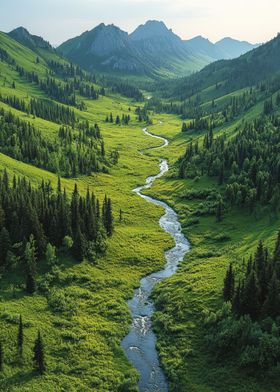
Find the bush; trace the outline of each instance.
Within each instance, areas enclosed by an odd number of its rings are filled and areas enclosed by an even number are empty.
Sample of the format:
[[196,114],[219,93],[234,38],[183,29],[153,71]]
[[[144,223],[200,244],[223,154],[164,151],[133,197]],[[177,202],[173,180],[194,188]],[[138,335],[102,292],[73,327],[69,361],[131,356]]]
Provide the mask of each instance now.
[[63,313],[71,316],[75,314],[76,312],[76,306],[75,302],[71,299],[69,295],[66,294],[64,290],[58,289],[52,289],[48,297],[48,304],[49,306],[52,310],[53,311],[57,313]]
[[208,313],[205,318],[205,324],[207,328],[207,332],[206,339],[208,347],[211,351],[219,357],[226,357],[227,356],[236,357],[241,367],[257,369],[267,369],[277,365],[280,361],[280,326],[271,320],[267,319],[260,323],[251,321],[250,316],[246,315],[236,319],[231,313],[231,307],[230,303],[225,303],[222,309],[215,313]]

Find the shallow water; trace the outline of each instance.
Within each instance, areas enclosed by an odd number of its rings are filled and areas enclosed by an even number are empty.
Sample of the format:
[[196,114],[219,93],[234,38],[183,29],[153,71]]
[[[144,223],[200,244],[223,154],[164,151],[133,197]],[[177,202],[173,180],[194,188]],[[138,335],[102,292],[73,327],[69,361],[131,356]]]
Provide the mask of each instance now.
[[[133,318],[132,325],[130,331],[121,343],[126,353],[128,358],[133,365],[140,373],[139,388],[140,392],[164,392],[168,391],[168,386],[167,381],[159,363],[158,354],[156,348],[156,336],[152,330],[151,317],[154,311],[154,304],[150,297],[155,284],[164,279],[171,276],[176,272],[179,263],[183,260],[184,256],[189,251],[189,243],[182,233],[180,224],[176,213],[166,203],[142,194],[141,190],[150,188],[155,179],[162,177],[169,169],[167,160],[163,159],[160,162],[160,172],[156,175],[147,178],[145,185],[136,188],[133,191],[146,201],[165,208],[165,214],[160,218],[159,223],[162,228],[173,237],[175,244],[173,248],[165,252],[166,263],[165,268],[157,272],[151,274],[141,279],[139,288],[135,290],[133,298],[127,302]],[[147,135],[161,140],[164,142],[162,146],[152,149],[158,149],[166,147],[168,143],[167,139],[151,134],[145,129],[142,131]]]

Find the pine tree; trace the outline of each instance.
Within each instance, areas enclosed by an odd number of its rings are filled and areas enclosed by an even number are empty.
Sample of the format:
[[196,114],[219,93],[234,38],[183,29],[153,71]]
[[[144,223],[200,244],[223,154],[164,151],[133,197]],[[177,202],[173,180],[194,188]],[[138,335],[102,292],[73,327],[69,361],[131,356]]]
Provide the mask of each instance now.
[[79,261],[83,261],[84,258],[86,254],[86,241],[84,236],[81,232],[80,228],[78,228],[74,239],[74,243],[72,249],[73,254],[75,258]]
[[262,241],[260,241],[258,245],[257,250],[255,256],[255,262],[254,264],[257,277],[259,285],[259,294],[261,303],[263,302],[266,296],[267,291],[266,272],[265,252]]
[[224,282],[224,287],[223,294],[225,301],[232,301],[234,293],[234,285],[235,281],[234,272],[232,266],[232,264],[230,264],[229,268],[228,268]]
[[182,124],[182,127],[181,132],[185,132],[189,129],[187,129],[187,125],[184,121]]
[[37,340],[36,338],[33,350],[34,356],[33,358],[34,362],[34,368],[42,375],[46,370],[45,358],[44,353],[44,347],[40,332],[41,331],[38,331]]
[[113,216],[112,212],[111,199],[109,198],[107,199],[106,210],[106,228],[107,234],[108,236],[112,236],[113,232]]
[[20,315],[19,323],[18,327],[17,344],[18,353],[20,357],[22,357],[23,351],[23,339],[24,341],[23,329],[22,316]]
[[101,153],[102,157],[105,157],[105,145],[103,140],[101,143]]
[[6,264],[7,254],[11,246],[11,242],[10,235],[8,231],[5,227],[3,227],[0,234],[0,266],[4,266]]
[[242,302],[242,309],[244,314],[249,314],[254,321],[258,318],[260,310],[260,304],[258,298],[259,298],[259,294],[257,282],[256,275],[254,271],[253,270],[245,281]]
[[26,291],[31,294],[33,294],[36,290],[36,279],[37,265],[36,267],[37,262],[36,249],[34,237],[35,236],[31,235],[29,241],[26,245],[24,254],[25,258],[26,266],[27,277],[26,282]]
[[232,301],[232,309],[235,314],[239,316],[241,313],[242,315],[241,302],[241,292],[240,281],[235,292],[234,293]]
[[275,318],[280,315],[280,283],[276,276],[276,273],[274,273],[269,284],[268,291],[267,299],[264,303],[262,312],[264,317],[265,316]]
[[71,225],[73,233],[76,233],[78,228],[80,225],[80,221],[79,202],[79,196],[77,184],[75,182],[74,190],[72,194],[71,207],[71,221],[72,219]]

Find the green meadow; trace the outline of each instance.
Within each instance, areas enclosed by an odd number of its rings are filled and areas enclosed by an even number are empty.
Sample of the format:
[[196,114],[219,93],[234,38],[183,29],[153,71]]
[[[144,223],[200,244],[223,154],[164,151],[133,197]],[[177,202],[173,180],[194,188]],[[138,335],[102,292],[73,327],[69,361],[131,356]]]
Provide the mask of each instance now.
[[[51,292],[57,292],[71,303],[70,310],[66,306],[64,311],[55,312],[50,306],[51,298],[38,294],[31,296],[25,294],[23,277],[12,271],[1,278],[0,301],[0,316],[1,334],[5,351],[5,361],[4,370],[0,377],[0,389],[4,391],[90,391],[136,390],[138,375],[128,362],[120,346],[120,342],[129,329],[131,320],[126,301],[131,297],[141,278],[145,275],[162,267],[164,260],[163,251],[172,245],[172,241],[159,227],[158,220],[162,212],[161,209],[147,203],[132,192],[136,186],[143,183],[146,177],[158,171],[158,159],[143,156],[138,151],[155,146],[161,143],[144,135],[141,124],[136,119],[134,103],[123,97],[110,94],[95,101],[85,100],[87,110],[83,112],[74,109],[78,118],[98,123],[105,141],[106,153],[117,149],[121,155],[118,164],[110,169],[109,175],[101,173],[70,179],[62,179],[62,184],[70,195],[76,182],[81,194],[85,194],[88,187],[102,200],[105,194],[113,199],[114,235],[108,242],[107,254],[95,264],[86,261],[78,263],[61,252],[59,266]],[[37,87],[21,78],[6,64],[1,63],[0,78],[1,95],[14,95],[21,99],[30,97],[45,98],[44,94]],[[13,175],[24,176],[34,184],[40,184],[43,179],[50,182],[55,189],[57,182],[57,176],[49,172],[0,154],[0,171],[6,169],[11,179]],[[44,376],[38,376],[32,369],[32,349],[38,328],[41,332],[45,344],[47,372]],[[1,103],[0,106],[10,110],[21,118],[34,124],[50,140],[56,136],[59,126],[48,121],[22,113]],[[19,45],[11,53],[18,62],[24,60],[22,65],[31,70],[36,57],[31,51]],[[22,315],[24,328],[24,342],[23,359],[18,363],[16,346],[17,330],[19,315]],[[121,126],[105,123],[105,118],[111,111],[114,116],[131,113],[132,120],[129,126]],[[0,35],[4,42],[3,47],[8,51],[11,40]],[[44,283],[44,267],[39,270],[39,285]],[[42,58],[40,65],[43,74],[46,66]],[[14,80],[17,89],[12,89],[11,84]],[[119,210],[122,210],[122,221],[119,220]]]
[[[205,176],[189,179],[178,179],[177,161],[185,152],[188,143],[197,141],[202,146],[205,131],[181,133],[182,119],[177,115],[150,113],[149,132],[169,139],[169,145],[165,149],[149,150],[162,145],[160,141],[145,135],[142,130],[146,125],[138,120],[135,110],[140,104],[109,91],[105,96],[100,95],[98,100],[90,100],[78,95],[77,100],[84,103],[86,110],[72,108],[78,121],[88,120],[91,124],[98,123],[105,143],[106,156],[116,149],[120,155],[118,163],[111,166],[108,173],[99,173],[60,180],[70,196],[76,183],[81,194],[85,195],[88,189],[102,200],[106,194],[113,201],[114,233],[108,240],[107,253],[95,262],[84,261],[79,263],[61,249],[58,254],[59,260],[47,295],[42,290],[33,295],[27,295],[24,289],[24,277],[14,268],[1,276],[0,297],[0,320],[1,338],[4,348],[4,367],[0,375],[0,390],[13,392],[66,391],[137,392],[138,373],[128,362],[120,342],[130,329],[131,319],[127,304],[142,277],[162,268],[165,261],[163,252],[173,246],[172,239],[159,227],[159,219],[164,210],[145,201],[131,191],[144,182],[146,177],[158,173],[160,157],[168,159],[170,170],[164,177],[158,179],[146,193],[166,202],[177,212],[185,235],[189,240],[191,248],[175,275],[156,286],[153,295],[156,306],[153,323],[158,339],[157,345],[161,362],[169,382],[170,391],[193,392],[279,392],[279,367],[269,371],[252,372],[241,370],[234,360],[225,362],[209,353],[206,347],[204,320],[207,313],[221,308],[224,275],[231,262],[237,271],[242,269],[243,261],[255,251],[258,242],[261,238],[269,248],[273,246],[279,226],[279,216],[269,205],[255,208],[251,213],[245,208],[226,209],[222,222],[217,222],[215,216],[194,216],[195,209],[203,208],[206,201],[195,197],[190,200],[185,197],[186,192],[210,189],[223,193],[224,187]],[[40,48],[36,54],[5,35],[0,33],[1,47],[21,66],[30,72],[34,71],[42,78],[49,72],[48,61],[64,61],[55,53]],[[19,76],[13,66],[0,61],[0,92],[3,97],[14,96],[28,103],[30,98],[51,99],[36,85]],[[47,180],[56,189],[58,178],[53,173],[0,154],[0,172],[7,170],[11,182],[13,176],[26,177],[34,187]],[[18,111],[1,102],[0,106],[34,125],[47,141],[56,141],[59,129],[58,124]],[[224,134],[229,138],[236,135],[237,128],[246,120],[253,120],[262,112],[264,103],[261,99],[257,104],[232,122],[215,129],[214,137]],[[38,328],[44,340],[47,372],[40,376],[33,370],[32,351]],[[19,316],[23,319],[24,334],[23,357],[19,360],[16,347]],[[118,125],[104,121],[111,112],[114,118],[131,115],[130,125]],[[211,106],[215,85],[202,90],[205,109]],[[48,273],[41,262],[38,273],[38,284],[41,288],[47,285]],[[242,96],[244,88],[215,100],[218,106],[229,102],[232,96]],[[146,85],[147,79],[138,81]],[[145,97],[151,94],[144,90]],[[63,84],[65,80],[57,78]]]
[[[186,200],[183,195],[190,190],[196,191],[208,189],[222,191],[224,187],[217,185],[217,180],[211,180],[205,176],[194,179],[177,179],[174,175],[176,169],[174,165],[179,156],[185,152],[187,142],[194,141],[202,142],[203,134],[182,134],[180,120],[173,115],[157,115],[153,125],[148,128],[151,132],[168,138],[170,144],[165,150],[149,152],[151,156],[164,155],[171,164],[171,169],[164,177],[156,180],[152,188],[144,192],[166,202],[178,213],[183,231],[191,246],[190,252],[186,256],[177,273],[157,286],[153,295],[157,309],[154,315],[154,327],[158,337],[158,348],[163,367],[169,379],[171,391],[216,392],[232,391],[237,392],[256,392],[279,391],[279,368],[269,371],[241,371],[238,364],[232,360],[226,362],[210,354],[206,347],[204,322],[205,316],[209,311],[216,311],[221,308],[223,302],[222,297],[223,282],[227,268],[231,262],[236,270],[241,270],[244,262],[254,253],[259,241],[263,240],[266,246],[273,249],[280,223],[278,214],[269,207],[257,208],[252,214],[246,209],[235,208],[225,212],[222,222],[217,222],[215,216],[203,216],[195,217],[191,214],[198,208],[203,207],[205,200],[198,199]],[[234,135],[242,119],[237,120],[215,132]],[[262,109],[261,103],[245,115],[247,119],[254,118]]]

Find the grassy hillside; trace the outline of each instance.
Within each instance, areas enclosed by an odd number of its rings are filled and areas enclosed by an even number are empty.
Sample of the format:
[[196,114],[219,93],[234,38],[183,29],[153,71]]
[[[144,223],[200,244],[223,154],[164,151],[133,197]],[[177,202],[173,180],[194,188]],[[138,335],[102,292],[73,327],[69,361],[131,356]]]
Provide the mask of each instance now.
[[[231,262],[236,270],[241,270],[245,259],[255,253],[259,240],[263,240],[270,250],[273,250],[280,223],[279,214],[271,205],[259,206],[252,211],[245,207],[235,207],[227,209],[222,222],[217,222],[215,214],[196,215],[196,211],[206,209],[208,202],[204,196],[200,197],[200,193],[212,189],[214,193],[223,193],[226,186],[217,184],[217,179],[204,175],[191,179],[178,179],[177,157],[182,156],[190,142],[202,145],[205,134],[204,129],[181,132],[181,121],[170,115],[161,114],[159,122],[148,128],[151,132],[168,138],[170,143],[164,153],[172,165],[171,172],[157,181],[147,193],[168,203],[179,215],[184,233],[191,243],[191,250],[175,275],[167,279],[156,287],[154,294],[157,310],[154,316],[154,325],[158,338],[158,347],[163,365],[170,381],[170,390],[206,392],[231,391],[237,392],[246,391],[258,392],[271,391],[275,392],[279,390],[279,367],[275,367],[271,370],[242,370],[238,361],[213,355],[208,349],[205,337],[207,330],[204,323],[206,313],[221,309],[223,301],[222,296],[223,283],[227,267]],[[219,127],[214,128],[214,140],[222,135],[231,139],[246,121],[251,121],[262,115],[265,98],[261,100],[251,108],[235,118]],[[154,156],[160,154],[155,151],[150,154]],[[185,197],[191,191],[193,197]]]
[[[144,105],[113,92],[109,81],[105,94],[101,94],[102,86],[88,74],[83,74],[81,83],[89,84],[99,94],[94,99],[87,96],[81,85],[74,87],[74,93],[57,94],[33,80],[32,71],[42,80],[50,75],[65,92],[74,82],[70,64],[55,52],[40,48],[35,53],[1,32],[0,37],[0,91],[2,98],[14,97],[28,104],[31,98],[49,101],[65,108],[71,108],[75,116],[73,132],[78,138],[80,124],[87,120],[90,125],[98,124],[102,137],[94,146],[101,161],[106,163],[107,170],[93,171],[87,175],[79,173],[60,180],[70,196],[76,182],[81,194],[85,195],[88,189],[102,200],[105,194],[113,200],[114,234],[107,240],[108,250],[93,263],[85,259],[79,263],[62,248],[58,250],[59,263],[50,275],[42,259],[38,267],[38,291],[32,295],[26,294],[23,274],[14,266],[1,274],[0,303],[0,337],[4,350],[4,367],[0,375],[0,389],[7,391],[132,391],[137,391],[137,373],[128,362],[120,346],[120,342],[127,332],[131,321],[126,302],[143,276],[159,269],[164,263],[163,251],[172,246],[172,241],[158,225],[161,209],[147,203],[130,191],[158,170],[158,158],[164,155],[169,161],[171,169],[166,176],[156,181],[148,193],[167,202],[178,212],[184,233],[191,243],[191,250],[175,275],[165,280],[155,288],[154,297],[157,309],[154,318],[154,327],[157,333],[160,358],[170,383],[170,391],[219,392],[275,392],[279,390],[279,366],[267,371],[255,371],[241,370],[238,361],[213,356],[207,348],[204,321],[206,312],[219,310],[223,302],[221,295],[225,273],[231,261],[237,270],[242,270],[243,259],[253,254],[260,239],[271,249],[280,223],[278,213],[272,209],[270,204],[258,205],[251,211],[246,207],[233,207],[226,210],[222,221],[218,223],[214,214],[195,214],[208,208],[208,201],[198,193],[212,191],[224,195],[226,184],[218,184],[217,179],[204,174],[190,178],[186,170],[183,179],[178,179],[178,158],[184,155],[191,142],[203,148],[206,133],[212,130],[214,139],[224,135],[226,141],[233,140],[241,126],[263,115],[265,104],[272,96],[274,105],[280,88],[269,82],[250,88],[239,85],[234,89],[218,91],[214,82],[203,84],[198,94],[193,90],[189,96],[190,101],[173,103],[152,101],[148,106],[156,111],[149,115],[151,132],[169,138],[170,144],[165,149],[142,155],[138,152],[159,145],[157,141],[144,135],[141,129],[147,124],[136,115],[136,108]],[[56,188],[58,172],[51,172],[0,153],[0,173],[6,169],[11,181],[13,175],[26,177],[34,187],[40,185],[43,178]],[[1,100],[0,107],[34,126],[45,140],[55,146],[58,139],[60,123],[50,121],[5,103]],[[42,333],[45,349],[47,372],[41,377],[33,370],[32,351],[38,328]],[[16,347],[19,316],[23,318],[24,336],[23,359],[19,358]],[[130,116],[129,126],[123,121],[116,125],[117,116]],[[119,160],[112,163],[110,156],[118,150]],[[105,162],[100,155],[102,140],[105,146]],[[187,131],[181,133],[182,117],[186,123]],[[279,116],[279,108],[275,106],[271,115]],[[114,122],[105,121],[112,114]],[[24,75],[17,66],[25,70]]]
[[[120,341],[129,329],[130,318],[126,303],[127,298],[131,296],[141,277],[152,271],[156,270],[164,263],[163,250],[171,245],[169,237],[164,234],[158,225],[158,219],[161,213],[159,209],[142,201],[131,191],[136,185],[141,184],[150,173],[157,170],[158,161],[139,155],[139,150],[153,146],[156,142],[142,134],[141,127],[134,114],[135,105],[127,99],[120,96],[110,94],[97,100],[83,99],[87,109],[82,111],[73,107],[77,118],[99,124],[105,143],[107,154],[116,149],[120,152],[119,163],[111,168],[109,174],[102,173],[61,180],[70,194],[75,182],[80,191],[84,195],[88,187],[101,199],[106,194],[114,200],[113,212],[115,220],[115,230],[113,236],[108,242],[108,249],[106,255],[93,264],[86,261],[79,263],[61,251],[56,276],[47,295],[39,292],[32,296],[25,293],[23,276],[14,270],[2,275],[0,295],[1,299],[0,312],[1,338],[4,348],[4,369],[0,376],[0,389],[8,391],[36,391],[81,390],[112,391],[136,388],[137,374],[130,366],[120,346]],[[29,97],[50,98],[36,86],[18,75],[11,65],[0,61],[0,90],[2,95],[14,96],[27,101]],[[43,77],[48,67],[48,51],[36,62],[38,55],[14,41],[2,33],[0,46],[21,66],[30,71],[34,71]],[[56,187],[57,175],[0,154],[0,171],[6,169],[11,179],[13,174],[27,177],[33,185],[40,184],[43,179]],[[59,125],[24,113],[0,103],[0,108],[8,109],[25,121],[31,122],[50,142],[56,138]],[[33,371],[32,350],[38,328],[40,329],[45,344],[47,371],[43,377]],[[21,313],[24,327],[24,347],[23,358],[20,362],[17,355],[16,345],[18,322]],[[51,296],[55,291],[71,301],[71,309],[53,310]],[[130,126],[105,123],[105,118],[111,111],[114,117],[131,114],[132,119]],[[39,285],[44,285],[47,278],[43,262],[39,267]],[[119,209],[123,211],[123,220],[119,221]]]

